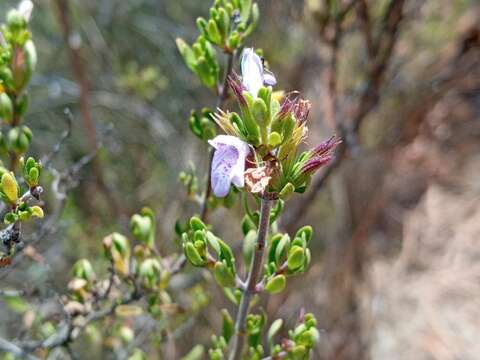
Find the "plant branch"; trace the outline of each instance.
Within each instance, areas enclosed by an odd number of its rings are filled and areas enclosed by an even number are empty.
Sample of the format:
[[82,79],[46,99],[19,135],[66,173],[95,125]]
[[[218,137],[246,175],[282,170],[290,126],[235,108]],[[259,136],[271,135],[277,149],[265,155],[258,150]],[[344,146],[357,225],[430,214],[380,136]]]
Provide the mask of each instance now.
[[266,238],[268,234],[270,217],[270,212],[273,201],[266,199],[261,199],[261,206],[260,221],[257,239],[255,246],[255,250],[247,277],[245,290],[243,292],[237,314],[235,326],[235,333],[230,353],[229,360],[240,360],[244,346],[246,333],[245,332],[245,323],[252,296],[257,292],[256,289],[261,274],[266,242]]

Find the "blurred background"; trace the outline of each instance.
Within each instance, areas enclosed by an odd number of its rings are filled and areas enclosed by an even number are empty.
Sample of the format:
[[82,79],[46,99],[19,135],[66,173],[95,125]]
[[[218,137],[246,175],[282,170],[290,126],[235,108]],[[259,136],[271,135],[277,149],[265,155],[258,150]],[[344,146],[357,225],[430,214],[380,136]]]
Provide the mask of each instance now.
[[[476,0],[376,0],[336,1],[345,14],[326,16],[324,0],[260,0],[261,20],[247,46],[262,48],[271,70],[277,75],[279,89],[300,90],[313,105],[309,120],[311,145],[341,130],[347,145],[331,168],[319,175],[307,195],[294,197],[288,202],[281,226],[290,232],[305,224],[314,225],[313,260],[307,275],[294,278],[281,295],[261,300],[270,319],[281,317],[292,325],[302,307],[316,314],[322,337],[313,359],[480,359],[480,302],[480,180],[480,7]],[[128,217],[146,204],[156,211],[159,226],[157,240],[161,253],[168,254],[181,250],[174,231],[175,222],[200,211],[177,177],[179,172],[194,169],[203,184],[207,163],[206,146],[189,131],[187,120],[191,110],[215,105],[215,95],[208,92],[187,69],[174,44],[177,36],[192,42],[197,35],[195,18],[207,15],[210,0],[37,0],[31,25],[40,63],[31,86],[32,103],[26,121],[35,133],[32,154],[48,155],[70,127],[64,109],[70,109],[73,116],[71,132],[52,161],[53,170],[65,174],[61,194],[50,189],[57,184],[54,171],[46,174],[45,208],[51,220],[48,227],[35,228],[28,249],[6,270],[0,270],[1,287],[27,290],[27,305],[0,300],[0,334],[12,340],[28,336],[28,311],[32,306],[50,320],[52,292],[64,294],[73,262],[84,256],[106,271],[100,256],[102,238],[113,231],[128,232]],[[182,281],[191,285],[174,295],[189,314],[180,318],[172,337],[178,359],[197,343],[207,344],[220,325],[217,313],[220,307],[233,309],[207,275],[188,267]],[[107,332],[116,320],[109,320],[89,332],[75,345],[79,358],[108,359],[117,345]],[[241,208],[217,210],[210,219],[218,234],[239,249]],[[8,8],[18,5],[15,0],[0,1],[2,21]],[[96,158],[83,167],[77,162],[90,154]],[[139,346],[147,352],[151,349],[148,337]],[[139,321],[134,324],[137,329],[148,326]]]

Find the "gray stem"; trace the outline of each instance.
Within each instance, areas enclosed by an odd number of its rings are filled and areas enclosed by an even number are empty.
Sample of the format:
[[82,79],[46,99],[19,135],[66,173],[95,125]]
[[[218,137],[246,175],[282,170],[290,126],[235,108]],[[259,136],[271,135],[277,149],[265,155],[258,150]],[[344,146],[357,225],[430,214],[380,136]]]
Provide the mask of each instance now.
[[264,254],[266,242],[266,238],[268,234],[270,216],[270,212],[273,201],[266,199],[262,199],[261,204],[261,208],[259,229],[253,257],[247,277],[245,289],[243,292],[237,314],[235,328],[235,332],[230,353],[229,360],[237,360],[241,359],[244,346],[246,333],[245,328],[245,323],[252,296],[256,293],[256,286],[259,280],[262,268]]

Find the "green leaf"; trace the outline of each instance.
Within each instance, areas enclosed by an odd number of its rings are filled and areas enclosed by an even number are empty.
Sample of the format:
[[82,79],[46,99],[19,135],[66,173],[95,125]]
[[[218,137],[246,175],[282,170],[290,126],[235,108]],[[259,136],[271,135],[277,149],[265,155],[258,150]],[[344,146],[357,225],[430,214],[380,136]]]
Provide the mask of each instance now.
[[195,231],[196,230],[206,230],[207,228],[207,227],[201,219],[195,216],[192,216],[189,222],[190,226],[191,229]]
[[184,60],[187,66],[190,70],[195,72],[196,64],[197,63],[196,56],[194,52],[190,46],[182,39],[181,38],[177,38],[176,40],[176,44],[178,49]]
[[271,294],[276,294],[280,292],[285,288],[286,284],[286,279],[285,275],[281,274],[282,275],[277,275],[269,280],[265,286],[265,290],[269,292]]
[[273,339],[274,337],[278,332],[281,328],[283,324],[283,320],[281,319],[276,319],[271,325],[268,331],[267,336],[267,337],[269,344],[273,344]]
[[305,252],[303,248],[295,245],[290,248],[287,262],[288,268],[288,269],[293,271],[298,269],[304,264],[305,258]]
[[220,286],[227,287],[234,287],[235,285],[235,277],[231,270],[227,265],[225,260],[221,262],[220,261],[216,262],[214,267],[213,272],[215,279]]
[[227,309],[222,309],[222,335],[225,339],[227,343],[228,343],[230,339],[233,335],[235,330],[234,329],[234,323],[232,318],[229,313]]

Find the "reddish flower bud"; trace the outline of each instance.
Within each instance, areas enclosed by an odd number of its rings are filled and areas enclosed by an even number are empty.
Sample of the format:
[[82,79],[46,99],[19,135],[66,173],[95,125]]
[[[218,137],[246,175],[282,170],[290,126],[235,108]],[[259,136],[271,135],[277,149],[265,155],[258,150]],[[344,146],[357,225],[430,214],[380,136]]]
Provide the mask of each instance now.
[[316,171],[320,168],[327,164],[333,159],[333,155],[328,155],[321,157],[313,158],[309,160],[302,166],[301,173],[304,174],[310,174]]
[[239,102],[241,106],[246,106],[246,101],[244,96],[243,95],[243,91],[247,90],[246,89],[242,84],[242,83],[238,75],[234,72],[232,74],[228,76],[227,81],[229,86]]
[[336,147],[336,146],[342,142],[342,140],[341,140],[334,135],[332,137],[316,146],[315,148],[311,150],[312,157],[320,157],[327,154],[327,153],[331,153]]

